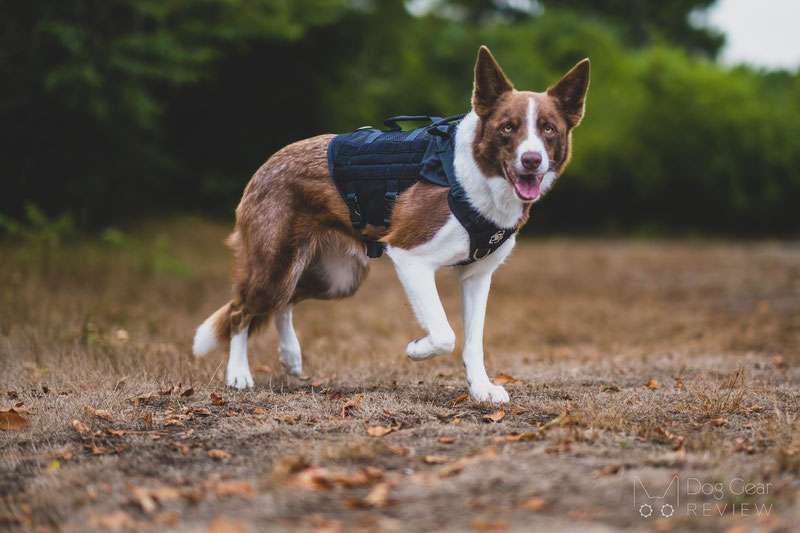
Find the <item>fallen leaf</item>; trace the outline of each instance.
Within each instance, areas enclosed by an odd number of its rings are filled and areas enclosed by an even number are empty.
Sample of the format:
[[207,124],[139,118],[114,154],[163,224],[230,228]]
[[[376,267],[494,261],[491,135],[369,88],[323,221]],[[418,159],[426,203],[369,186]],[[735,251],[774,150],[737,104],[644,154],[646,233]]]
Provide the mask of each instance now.
[[28,421],[13,409],[0,413],[0,430],[7,431],[17,431],[28,428],[30,425]]
[[361,394],[355,396],[352,400],[348,400],[342,407],[340,417],[345,418],[346,414],[346,410],[349,408],[360,408],[362,404],[362,400],[365,395]]
[[391,486],[387,483],[379,483],[373,487],[373,488],[362,500],[364,504],[374,507],[383,507],[387,505],[388,501],[388,496]]
[[146,404],[153,398],[155,397],[155,393],[150,393],[144,394],[131,399],[132,403],[137,406]]
[[232,522],[224,517],[220,516],[215,519],[206,530],[201,531],[197,533],[245,533],[245,529],[244,525],[238,522]]
[[72,427],[81,435],[87,435],[90,431],[89,427],[80,421],[74,418],[71,423]]
[[449,403],[449,407],[452,408],[456,406],[456,405],[465,401],[469,398],[468,394],[462,394],[453,400]]
[[442,464],[448,462],[449,458],[447,456],[433,455],[427,455],[423,457],[423,462],[430,464]]
[[115,422],[110,412],[106,410],[101,410],[93,408],[86,404],[83,404],[84,409],[90,414],[96,417],[101,419],[106,420],[112,423]]
[[518,503],[518,507],[529,510],[534,511],[540,511],[546,509],[548,506],[548,502],[540,497],[534,496],[529,498]]
[[505,521],[497,521],[495,522],[489,521],[483,518],[479,518],[472,521],[470,525],[473,530],[484,532],[501,532],[508,531],[510,527],[509,523]]
[[620,392],[621,390],[619,386],[615,385],[607,385],[602,387],[603,392]]
[[294,424],[301,419],[301,415],[297,414],[293,415],[285,415],[281,417],[275,417],[274,420],[279,421],[281,421],[290,424]]
[[225,459],[230,457],[229,453],[223,450],[219,449],[212,449],[208,451],[208,455],[212,458],[218,460],[220,460]]
[[379,426],[373,426],[367,428],[368,434],[372,436],[383,436],[393,431],[393,429],[389,427]]
[[711,421],[714,425],[719,426],[723,426],[727,424],[729,419],[721,417],[720,418],[712,419]]
[[309,384],[313,387],[319,387],[323,385],[325,383],[322,381],[316,381]]
[[111,427],[106,426],[104,429],[105,433],[113,437],[120,437],[124,435],[126,431],[122,430],[116,430],[109,428]]
[[569,451],[574,441],[572,440],[566,440],[564,441],[549,447],[545,448],[545,453],[560,453]]
[[509,414],[514,415],[522,414],[528,411],[528,409],[526,409],[520,406],[514,406],[511,410]]
[[226,402],[224,398],[214,392],[211,392],[210,395],[211,401],[213,405],[224,405]]
[[396,455],[404,456],[409,454],[409,449],[405,447],[397,447],[387,446],[387,451]]
[[105,515],[93,515],[90,520],[92,526],[114,532],[129,529],[136,529],[138,524],[129,514],[122,510],[119,510],[113,513]]
[[486,414],[482,416],[483,420],[491,422],[498,422],[502,420],[505,416],[505,410],[500,410],[490,414]]
[[224,482],[220,482],[216,484],[214,489],[217,496],[222,497],[236,496],[241,497],[252,497],[255,493],[253,486],[246,482],[234,481],[226,481]]
[[253,410],[253,414],[262,415],[267,415],[268,413],[268,411],[264,409],[260,408],[254,408]]
[[173,419],[168,419],[164,421],[164,425],[165,427],[172,426],[184,426],[184,423],[179,420]]
[[152,412],[148,412],[145,417],[145,424],[148,425],[148,426],[153,424],[153,414]]
[[516,433],[512,433],[506,436],[504,440],[512,442],[533,439],[537,437],[536,433],[530,432],[520,434]]
[[459,473],[463,471],[465,464],[463,460],[459,460],[444,466],[437,471],[436,475],[441,478],[449,477]]
[[195,393],[195,389],[191,387],[181,393],[181,397],[190,397]]
[[159,391],[159,395],[164,396],[170,396],[174,393],[178,393],[180,390],[180,385],[176,385],[172,387],[171,388]]
[[455,442],[455,437],[443,436],[437,439],[438,442],[447,444]]
[[662,388],[661,387],[658,382],[654,379],[651,378],[648,382],[647,384],[647,388],[651,390],[658,389]]
[[493,381],[494,384],[499,385],[510,384],[508,383],[516,384],[521,383],[521,381],[508,374],[500,373]]
[[777,369],[784,371],[788,369],[788,365],[785,361],[781,355],[777,355],[772,358]]
[[204,407],[198,407],[200,408],[196,408],[192,411],[197,415],[202,416],[209,416],[212,414],[210,410]]

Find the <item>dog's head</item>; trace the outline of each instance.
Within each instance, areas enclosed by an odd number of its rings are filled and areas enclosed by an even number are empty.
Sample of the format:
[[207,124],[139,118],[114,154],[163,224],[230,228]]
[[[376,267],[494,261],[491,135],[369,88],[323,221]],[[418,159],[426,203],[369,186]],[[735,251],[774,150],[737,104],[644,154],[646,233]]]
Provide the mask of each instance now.
[[557,83],[542,93],[515,90],[487,48],[483,45],[479,52],[475,70],[475,80],[473,96],[473,108],[479,118],[472,147],[476,162],[487,179],[503,178],[512,189],[518,199],[526,203],[537,201],[552,185],[569,160],[572,129],[581,121],[584,111],[584,102],[589,83],[590,61],[583,59]]

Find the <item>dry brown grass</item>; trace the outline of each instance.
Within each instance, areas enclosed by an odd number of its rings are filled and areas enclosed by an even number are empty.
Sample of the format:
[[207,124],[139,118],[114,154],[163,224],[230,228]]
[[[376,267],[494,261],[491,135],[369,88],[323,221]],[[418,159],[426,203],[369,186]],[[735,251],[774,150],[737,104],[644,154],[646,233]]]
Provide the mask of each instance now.
[[[377,260],[363,289],[349,301],[301,303],[295,314],[308,380],[289,378],[277,372],[255,372],[256,388],[240,393],[224,389],[225,356],[219,352],[197,361],[189,353],[193,329],[228,296],[228,255],[221,243],[227,228],[190,219],[142,228],[136,234],[146,244],[165,232],[174,255],[195,270],[190,278],[170,276],[153,258],[89,242],[61,247],[46,260],[31,249],[8,243],[0,247],[0,409],[19,403],[30,429],[0,432],[0,528],[76,531],[112,529],[250,531],[528,531],[532,530],[795,531],[800,527],[800,437],[797,429],[800,392],[800,248],[795,244],[540,240],[523,242],[495,279],[486,326],[487,367],[492,375],[505,371],[519,381],[507,385],[512,401],[500,423],[483,419],[497,409],[467,401],[451,405],[467,389],[458,354],[414,365],[402,353],[407,342],[421,335],[388,260]],[[682,503],[673,518],[640,518],[632,498],[635,478],[663,491],[673,474],[681,478]],[[684,480],[729,484],[734,479],[771,484],[767,495],[686,495]],[[273,329],[250,344],[251,364],[279,368]],[[442,296],[453,326],[460,330],[457,284],[445,271],[439,277]],[[720,517],[718,504],[773,505],[768,515],[725,507]],[[710,505],[711,516],[690,516],[685,504]],[[93,416],[83,405],[109,411],[114,422]],[[367,427],[397,428],[384,436],[369,436]],[[71,421],[85,423],[90,434],[80,435]],[[212,459],[209,450],[226,451],[228,458]],[[225,399],[224,406],[211,403],[212,391]],[[151,392],[155,396],[135,403],[131,399]]]

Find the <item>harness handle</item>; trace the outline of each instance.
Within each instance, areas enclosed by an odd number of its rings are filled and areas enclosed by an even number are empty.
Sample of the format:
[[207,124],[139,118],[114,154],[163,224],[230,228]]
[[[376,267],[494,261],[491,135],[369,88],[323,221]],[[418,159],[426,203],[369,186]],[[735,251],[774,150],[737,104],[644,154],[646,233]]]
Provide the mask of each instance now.
[[429,121],[433,124],[436,124],[442,121],[441,117],[427,116],[413,116],[401,115],[384,120],[384,125],[390,128],[389,131],[402,131],[402,129],[397,122],[414,122]]

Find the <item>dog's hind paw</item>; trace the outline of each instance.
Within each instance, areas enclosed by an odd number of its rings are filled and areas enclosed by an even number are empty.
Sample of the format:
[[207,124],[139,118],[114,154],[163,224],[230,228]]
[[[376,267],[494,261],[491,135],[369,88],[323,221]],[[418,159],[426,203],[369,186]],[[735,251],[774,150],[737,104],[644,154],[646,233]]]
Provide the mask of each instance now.
[[242,369],[235,369],[233,370],[229,369],[227,373],[227,386],[240,389],[250,388],[254,386],[254,382],[251,374],[248,368],[244,368]]
[[406,352],[408,357],[414,361],[421,361],[429,359],[452,352],[455,344],[455,335],[454,337],[438,341],[434,341],[429,334],[429,336],[414,341],[408,344]]
[[505,389],[501,386],[496,385],[489,383],[482,385],[474,385],[469,388],[470,395],[476,402],[486,402],[496,404],[509,402],[509,395]]

